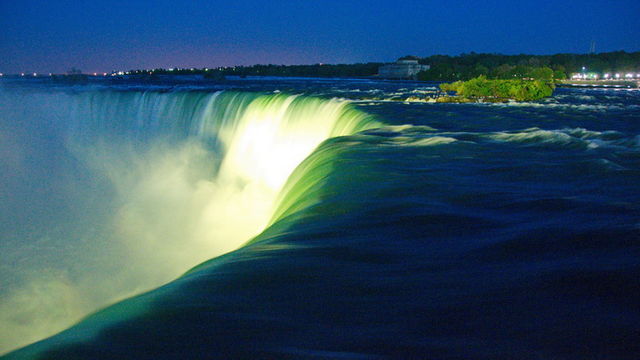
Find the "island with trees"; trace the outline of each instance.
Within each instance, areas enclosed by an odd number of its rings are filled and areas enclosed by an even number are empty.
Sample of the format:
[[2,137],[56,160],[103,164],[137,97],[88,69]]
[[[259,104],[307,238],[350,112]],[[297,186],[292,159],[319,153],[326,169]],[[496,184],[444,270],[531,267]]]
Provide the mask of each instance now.
[[469,53],[457,56],[437,55],[419,58],[420,63],[430,65],[430,69],[419,74],[418,79],[424,81],[446,81],[469,80],[482,75],[490,79],[508,79],[532,77],[530,73],[541,70],[536,70],[544,67],[544,71],[552,70],[554,79],[564,79],[575,73],[588,72],[606,74],[637,72],[640,66],[640,52],[633,52],[617,51],[613,52],[590,54],[573,54],[531,55],[525,54],[513,55]]
[[456,93],[456,97],[447,95],[436,98],[436,102],[503,102],[515,100],[516,101],[527,101],[538,100],[552,95],[555,88],[554,82],[549,79],[488,79],[483,75],[466,81],[458,81],[451,83],[444,83],[440,84],[440,88],[445,94],[452,93]]

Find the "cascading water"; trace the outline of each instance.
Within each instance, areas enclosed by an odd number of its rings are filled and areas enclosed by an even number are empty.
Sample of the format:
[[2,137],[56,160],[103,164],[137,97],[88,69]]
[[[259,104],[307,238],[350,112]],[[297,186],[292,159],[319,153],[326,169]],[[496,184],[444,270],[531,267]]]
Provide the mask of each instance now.
[[[6,350],[65,329],[58,334],[5,355],[1,359],[166,359],[187,358],[294,359],[303,358],[592,359],[636,359],[640,349],[636,340],[640,325],[639,295],[640,137],[640,91],[615,89],[557,89],[555,97],[532,103],[484,104],[433,104],[411,101],[418,94],[435,92],[433,84],[369,80],[243,79],[216,82],[159,77],[155,79],[92,79],[87,85],[60,85],[45,79],[3,79],[0,84],[0,341]],[[358,104],[271,93],[276,90],[325,97],[348,96]],[[176,89],[228,89],[232,87],[261,93],[182,91]],[[352,105],[385,119],[388,125],[380,126]],[[138,88],[149,92],[96,90]]]
[[[4,352],[60,331],[90,312],[122,298],[157,286],[171,280],[196,264],[235,249],[264,229],[274,214],[278,194],[294,168],[325,139],[354,133],[376,125],[370,116],[354,109],[347,102],[294,95],[227,92],[176,92],[86,91],[74,94],[27,92],[0,92],[1,146],[4,167],[2,218],[8,220],[3,228],[3,287],[0,292],[0,352]],[[20,213],[24,208],[37,210]]]

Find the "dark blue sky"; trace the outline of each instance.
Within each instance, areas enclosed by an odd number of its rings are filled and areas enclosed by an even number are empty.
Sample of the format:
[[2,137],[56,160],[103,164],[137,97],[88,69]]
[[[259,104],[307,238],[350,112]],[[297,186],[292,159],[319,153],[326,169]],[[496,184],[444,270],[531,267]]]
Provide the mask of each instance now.
[[0,72],[63,72],[74,66],[87,72],[156,67],[211,67],[225,65],[265,63],[285,64],[344,63],[393,60],[402,55],[458,54],[464,52],[483,52],[548,54],[562,52],[588,53],[591,40],[595,40],[598,52],[619,50],[640,51],[640,0],[579,1],[523,0],[499,1],[486,0],[466,1],[401,1],[297,0],[192,1],[186,0],[124,1],[0,0]]

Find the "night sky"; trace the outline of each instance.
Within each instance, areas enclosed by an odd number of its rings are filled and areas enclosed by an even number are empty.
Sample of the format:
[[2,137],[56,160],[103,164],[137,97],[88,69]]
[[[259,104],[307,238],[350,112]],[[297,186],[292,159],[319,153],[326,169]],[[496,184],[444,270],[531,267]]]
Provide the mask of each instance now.
[[640,1],[595,0],[589,1],[490,1],[412,1],[279,0],[207,1],[157,0],[153,1],[66,1],[0,0],[0,73],[33,72],[64,72],[74,67],[90,72],[162,67],[212,67],[225,65],[343,63],[378,61],[392,61],[403,55],[459,54],[465,52],[482,52],[548,54],[562,52],[587,53],[593,39],[598,52],[622,50],[640,51]]

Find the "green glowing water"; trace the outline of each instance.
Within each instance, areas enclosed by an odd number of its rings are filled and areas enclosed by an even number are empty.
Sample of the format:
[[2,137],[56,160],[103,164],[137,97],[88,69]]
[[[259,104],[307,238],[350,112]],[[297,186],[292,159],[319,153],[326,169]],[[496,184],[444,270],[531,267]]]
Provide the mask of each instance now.
[[[50,335],[67,327],[88,313],[119,299],[156,287],[173,279],[197,264],[235,249],[258,234],[273,220],[298,206],[296,198],[304,196],[304,181],[290,180],[288,195],[278,208],[278,196],[293,170],[326,139],[352,134],[377,125],[373,118],[344,101],[296,95],[230,92],[155,92],[89,91],[76,94],[35,92],[20,95],[3,93],[3,101],[13,117],[5,113],[3,120],[31,123],[53,122],[59,131],[53,140],[66,149],[60,159],[46,159],[46,164],[20,164],[30,171],[29,166],[44,166],[59,171],[69,184],[78,183],[57,191],[71,203],[71,209],[83,214],[61,213],[51,220],[58,226],[78,222],[77,217],[99,228],[78,230],[53,234],[44,230],[39,236],[57,244],[59,252],[48,255],[46,272],[39,263],[28,264],[31,275],[19,267],[10,270],[15,276],[14,287],[3,292],[0,307],[0,351],[6,351]],[[85,191],[98,198],[89,206],[85,197],[77,195]],[[82,171],[82,180],[73,179],[79,165]],[[45,153],[50,150],[44,146],[34,150]],[[82,254],[74,254],[75,247],[82,248]],[[67,158],[76,165],[66,167]],[[111,259],[104,263],[89,259]]]

